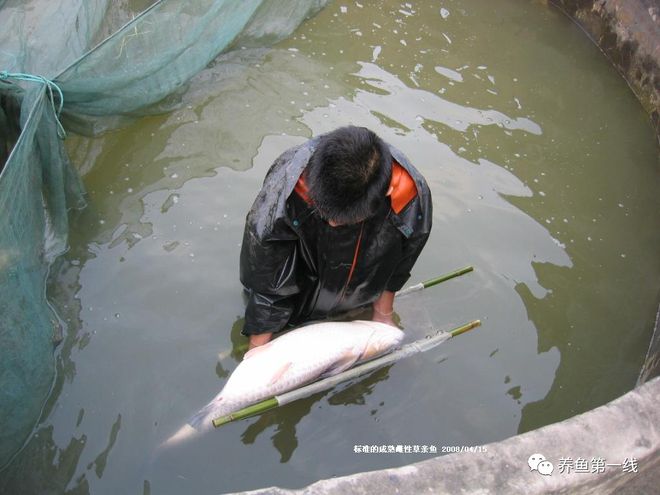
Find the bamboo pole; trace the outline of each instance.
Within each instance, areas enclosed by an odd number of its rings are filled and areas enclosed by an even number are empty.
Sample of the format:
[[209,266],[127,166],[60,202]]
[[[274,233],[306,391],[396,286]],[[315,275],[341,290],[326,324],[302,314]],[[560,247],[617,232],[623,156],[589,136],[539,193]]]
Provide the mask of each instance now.
[[355,378],[402,359],[418,353],[427,351],[452,338],[477,327],[481,324],[480,320],[475,320],[455,328],[448,332],[438,332],[434,335],[409,343],[394,351],[378,358],[368,361],[341,373],[312,383],[302,387],[270,398],[230,414],[213,419],[212,423],[216,428],[230,422],[252,416],[330,388],[342,382]]
[[420,283],[410,286],[399,291],[394,296],[397,297],[421,290],[438,284],[467,273],[473,271],[474,268],[471,266],[466,266],[446,274]]

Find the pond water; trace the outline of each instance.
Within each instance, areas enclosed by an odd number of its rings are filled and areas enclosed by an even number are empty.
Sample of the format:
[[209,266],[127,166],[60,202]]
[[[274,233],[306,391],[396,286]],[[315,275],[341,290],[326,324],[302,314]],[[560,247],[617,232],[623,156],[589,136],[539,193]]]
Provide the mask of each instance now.
[[[224,55],[192,82],[180,109],[168,115],[143,118],[128,127],[95,139],[72,137],[66,143],[89,191],[89,208],[74,216],[69,251],[52,269],[49,295],[65,326],[65,339],[57,350],[57,378],[42,419],[30,441],[1,476],[0,493],[94,493],[208,494],[270,486],[300,487],[322,478],[413,463],[435,453],[354,453],[354,445],[441,447],[485,444],[573,416],[620,396],[634,386],[650,339],[660,285],[660,176],[656,141],[646,115],[622,79],[577,26],[541,1],[469,0],[434,2],[361,2],[334,2],[273,49],[244,48]],[[412,273],[411,284],[470,264],[476,272],[398,301],[396,307],[409,340],[481,317],[483,326],[432,351],[401,362],[356,381],[257,417],[231,424],[179,449],[154,456],[156,446],[220,389],[241,358],[239,335],[245,303],[237,273],[244,219],[270,163],[284,150],[314,135],[348,124],[365,125],[402,150],[427,178],[434,197],[434,232]]]

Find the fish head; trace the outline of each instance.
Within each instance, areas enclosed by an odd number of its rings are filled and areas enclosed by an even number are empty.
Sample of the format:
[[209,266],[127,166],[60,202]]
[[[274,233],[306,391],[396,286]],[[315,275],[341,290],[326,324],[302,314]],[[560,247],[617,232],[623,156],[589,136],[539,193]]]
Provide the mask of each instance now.
[[371,321],[365,321],[364,323],[369,326],[372,330],[371,334],[366,344],[360,360],[361,361],[367,360],[389,352],[401,343],[405,334],[398,328],[384,323]]

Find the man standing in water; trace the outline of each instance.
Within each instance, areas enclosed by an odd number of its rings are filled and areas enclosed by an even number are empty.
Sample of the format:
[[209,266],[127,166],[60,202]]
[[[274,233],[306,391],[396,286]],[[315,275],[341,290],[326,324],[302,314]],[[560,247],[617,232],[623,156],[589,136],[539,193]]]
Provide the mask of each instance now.
[[251,348],[267,343],[273,335],[287,326],[318,319],[371,304],[374,320],[392,324],[394,293],[403,286],[430,233],[432,221],[432,204],[430,191],[424,179],[401,152],[381,140],[374,132],[362,127],[347,126],[337,129],[284,152],[272,165],[266,176],[261,190],[247,216],[240,259],[240,278],[249,295],[243,334],[249,337]]

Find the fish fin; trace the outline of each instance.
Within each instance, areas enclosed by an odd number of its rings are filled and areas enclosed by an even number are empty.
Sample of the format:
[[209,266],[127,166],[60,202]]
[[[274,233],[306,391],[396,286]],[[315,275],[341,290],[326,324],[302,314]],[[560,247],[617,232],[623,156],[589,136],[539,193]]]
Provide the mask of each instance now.
[[271,342],[267,343],[256,347],[254,347],[245,353],[243,360],[247,359],[261,353],[267,349],[271,346]]
[[268,385],[272,385],[282,378],[282,377],[291,366],[293,362],[288,362],[284,363],[274,374],[271,379]]
[[332,364],[319,378],[323,378],[335,375],[340,373],[348,369],[355,364],[360,355],[353,351],[355,350],[351,348],[345,350],[339,359]]

